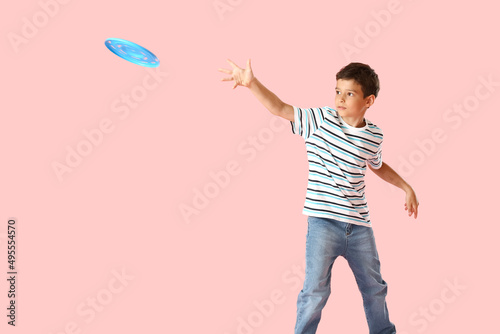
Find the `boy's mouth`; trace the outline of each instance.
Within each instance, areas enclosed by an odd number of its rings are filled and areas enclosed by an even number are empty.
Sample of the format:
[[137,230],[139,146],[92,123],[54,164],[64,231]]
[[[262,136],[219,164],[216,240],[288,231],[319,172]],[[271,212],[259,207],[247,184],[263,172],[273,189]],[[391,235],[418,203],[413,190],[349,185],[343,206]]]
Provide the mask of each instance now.
[[347,107],[339,106],[336,108],[339,110],[345,110],[346,108]]

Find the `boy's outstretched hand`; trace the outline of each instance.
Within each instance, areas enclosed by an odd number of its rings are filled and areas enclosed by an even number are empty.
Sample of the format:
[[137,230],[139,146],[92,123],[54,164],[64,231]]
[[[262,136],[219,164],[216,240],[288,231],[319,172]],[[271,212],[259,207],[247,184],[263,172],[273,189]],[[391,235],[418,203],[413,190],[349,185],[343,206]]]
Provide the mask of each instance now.
[[405,210],[409,211],[408,212],[409,217],[410,216],[414,213],[414,217],[416,220],[418,212],[418,207],[419,203],[415,193],[411,187],[406,193],[406,197]]
[[235,63],[228,59],[227,60],[233,68],[232,70],[224,69],[219,68],[219,71],[224,73],[231,74],[232,77],[224,78],[220,81],[230,81],[234,80],[235,82],[233,89],[239,85],[243,86],[248,87],[255,77],[254,76],[251,67],[251,62],[248,58],[247,65],[246,69],[239,68]]

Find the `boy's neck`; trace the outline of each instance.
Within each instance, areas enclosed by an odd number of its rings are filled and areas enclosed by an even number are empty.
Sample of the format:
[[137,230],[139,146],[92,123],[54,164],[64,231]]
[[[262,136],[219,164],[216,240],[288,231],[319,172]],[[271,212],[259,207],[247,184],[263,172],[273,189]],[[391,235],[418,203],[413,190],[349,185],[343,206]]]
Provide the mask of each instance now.
[[343,117],[342,115],[342,119],[349,125],[356,128],[361,128],[365,126],[366,126],[366,121],[365,123],[364,115],[363,115],[359,117]]

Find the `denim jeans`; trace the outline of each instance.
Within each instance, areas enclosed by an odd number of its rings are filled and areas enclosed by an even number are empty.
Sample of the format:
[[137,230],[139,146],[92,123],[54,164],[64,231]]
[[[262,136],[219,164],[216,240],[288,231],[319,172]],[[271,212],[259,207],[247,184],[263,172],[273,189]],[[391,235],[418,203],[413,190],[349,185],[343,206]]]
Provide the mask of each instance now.
[[295,328],[295,334],[310,334],[315,333],[319,324],[322,310],[326,304],[331,292],[330,284],[332,267],[335,260],[339,255],[345,258],[354,274],[357,284],[362,296],[364,308],[370,334],[391,334],[396,333],[395,325],[390,322],[387,305],[385,300],[387,293],[387,284],[381,277],[379,260],[372,228],[364,226],[341,222],[336,220],[309,216],[306,243],[306,273],[303,288],[298,295],[297,304],[297,318]]

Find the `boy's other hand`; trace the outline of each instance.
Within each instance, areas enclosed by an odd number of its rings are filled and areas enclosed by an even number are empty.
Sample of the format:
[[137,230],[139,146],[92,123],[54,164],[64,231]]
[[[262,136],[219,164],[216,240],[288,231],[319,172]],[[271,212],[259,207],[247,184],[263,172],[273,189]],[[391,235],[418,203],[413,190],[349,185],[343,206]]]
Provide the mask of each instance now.
[[418,207],[419,203],[415,193],[411,187],[406,193],[406,197],[405,210],[409,211],[408,212],[409,217],[410,216],[414,213],[414,217],[416,220],[418,213]]
[[233,62],[227,58],[227,60],[233,68],[232,70],[224,69],[219,68],[219,71],[224,73],[231,74],[231,77],[221,79],[221,81],[230,81],[234,80],[235,82],[233,89],[239,85],[243,86],[248,87],[255,77],[254,76],[251,67],[251,62],[248,58],[247,64],[247,68],[243,69],[239,67]]

